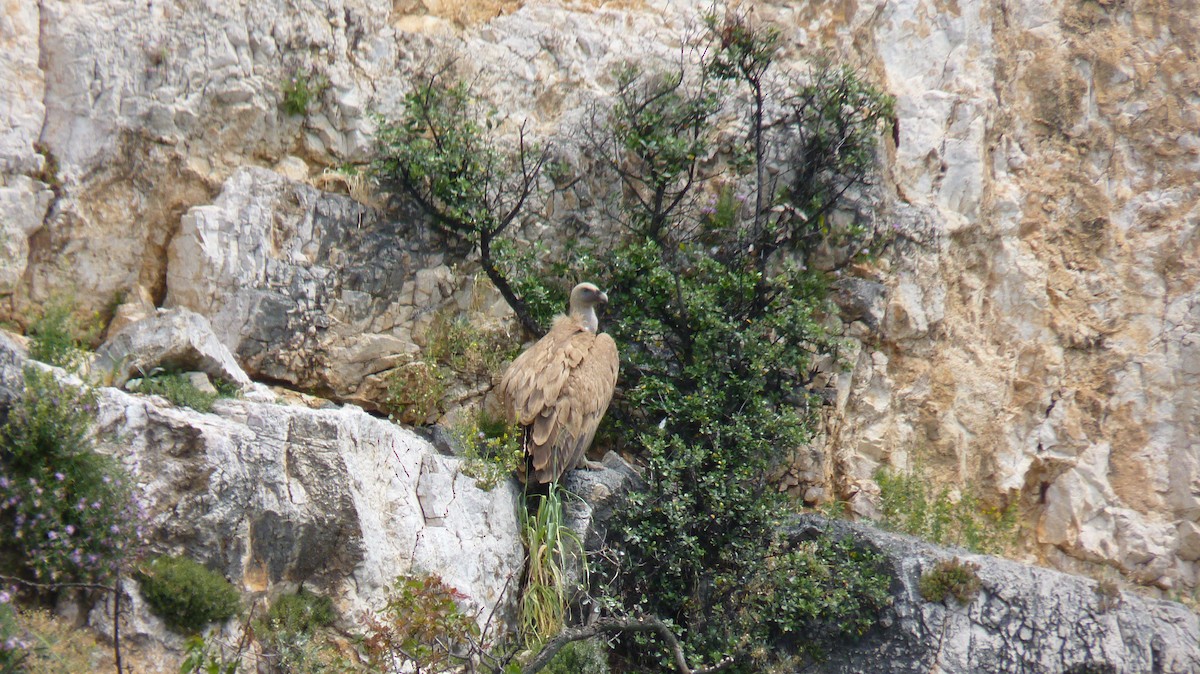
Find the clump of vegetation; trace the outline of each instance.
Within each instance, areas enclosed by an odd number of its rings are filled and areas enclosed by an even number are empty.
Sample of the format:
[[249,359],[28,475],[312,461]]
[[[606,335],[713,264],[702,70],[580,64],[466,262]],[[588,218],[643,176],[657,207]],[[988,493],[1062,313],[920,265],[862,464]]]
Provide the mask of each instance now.
[[50,372],[31,366],[24,370],[24,394],[11,408],[0,431],[0,524],[8,534],[0,565],[43,583],[84,582],[103,583],[111,579],[140,541],[138,506],[132,495],[130,477],[116,461],[97,452],[92,430],[97,407],[94,391],[59,384]]
[[156,372],[142,379],[137,388],[138,393],[163,396],[176,406],[186,407],[205,413],[211,412],[217,399],[235,397],[237,393],[236,386],[218,379],[214,385],[215,391],[205,391],[196,387],[185,373],[175,372]]
[[197,633],[210,623],[228,620],[240,611],[240,597],[236,589],[222,575],[187,557],[175,556],[159,556],[138,566],[134,575],[139,584],[141,593],[153,611],[173,629],[186,634]]
[[960,604],[967,605],[977,596],[982,586],[978,573],[979,566],[971,562],[965,562],[957,558],[941,560],[930,570],[922,574],[918,587],[921,596],[928,602],[942,602],[948,597],[953,597]]
[[546,666],[542,671],[548,674],[609,674],[608,649],[606,644],[602,639],[593,638],[584,640],[572,642],[564,646]]
[[494,246],[504,239],[512,224],[531,211],[538,195],[539,178],[549,156],[546,149],[532,142],[521,124],[515,150],[505,151],[496,140],[499,126],[495,111],[474,97],[465,83],[455,81],[451,66],[447,65],[422,75],[405,97],[403,112],[398,120],[379,120],[377,154],[372,170],[383,188],[418,205],[453,246],[477,252],[481,268],[515,312],[524,329],[538,336],[545,330],[531,315],[498,264]]
[[187,639],[185,646],[185,655],[180,668],[180,674],[236,674],[242,665],[242,652],[224,647],[223,645],[206,639],[201,634],[194,634]]
[[935,488],[933,480],[924,469],[919,466],[907,475],[880,469],[874,477],[880,488],[881,527],[919,537],[937,544],[960,546],[975,552],[1001,554],[1015,544],[1018,512],[1016,501],[1003,509],[988,506],[981,501],[969,485],[956,499],[948,487]]
[[530,516],[527,511],[522,510],[522,535],[528,557],[525,582],[520,605],[520,631],[527,642],[539,643],[554,635],[563,627],[572,589],[568,584],[571,564],[579,564],[586,575],[586,563],[582,542],[577,533],[565,526],[562,509],[561,493],[556,484],[550,483],[546,496],[538,495],[532,498],[537,502],[535,515]]
[[285,80],[281,88],[283,109],[288,115],[299,116],[307,114],[310,107],[329,87],[329,81],[325,76],[311,70],[303,71],[297,69]]
[[56,296],[51,298],[35,317],[27,331],[30,341],[30,356],[36,360],[72,371],[77,371],[87,362],[89,346],[99,333],[99,320],[94,316],[86,321],[80,319],[74,299],[69,296]]
[[254,632],[263,646],[262,656],[271,671],[283,674],[317,674],[321,672],[348,671],[349,667],[331,645],[326,631],[334,622],[335,616],[331,600],[327,597],[307,592],[302,589],[298,592],[279,596],[271,605],[265,618],[255,622]]
[[476,486],[489,491],[524,467],[524,451],[521,445],[521,432],[515,425],[502,418],[493,418],[482,409],[475,413],[467,416],[452,428],[451,432],[462,449],[465,462],[462,469],[465,474],[476,478]]
[[443,411],[442,404],[448,387],[445,374],[437,365],[421,359],[413,359],[389,372],[384,403],[393,419],[406,424],[426,424],[435,420]]
[[398,578],[382,612],[368,618],[367,631],[363,644],[372,666],[391,671],[413,670],[433,674],[458,670],[476,648],[481,635],[480,629],[473,617],[462,610],[459,604],[465,597],[447,585],[436,574]]
[[1119,584],[1114,580],[1106,578],[1097,582],[1094,592],[1096,596],[1097,608],[1102,614],[1119,608],[1123,600]]

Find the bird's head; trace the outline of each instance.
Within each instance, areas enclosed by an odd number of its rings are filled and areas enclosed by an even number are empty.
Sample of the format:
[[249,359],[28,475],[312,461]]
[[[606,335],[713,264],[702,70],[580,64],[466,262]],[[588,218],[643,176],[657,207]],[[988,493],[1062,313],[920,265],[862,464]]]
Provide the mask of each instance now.
[[585,282],[574,286],[570,296],[570,311],[571,315],[578,317],[583,321],[590,331],[594,332],[598,330],[598,321],[595,311],[595,306],[607,304],[608,300],[607,295],[594,284]]

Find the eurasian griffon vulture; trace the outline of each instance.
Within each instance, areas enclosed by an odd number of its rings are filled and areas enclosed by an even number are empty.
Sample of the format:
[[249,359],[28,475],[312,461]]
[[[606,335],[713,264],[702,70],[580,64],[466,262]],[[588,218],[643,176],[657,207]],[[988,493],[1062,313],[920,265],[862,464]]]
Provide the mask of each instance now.
[[608,303],[607,296],[591,283],[580,283],[571,291],[569,315],[556,317],[551,331],[513,361],[500,382],[498,392],[509,419],[522,427],[527,468],[521,479],[541,483],[556,482],[566,470],[587,465],[585,454],[613,395],[618,371],[618,356],[615,343],[609,335],[599,333],[595,305]]

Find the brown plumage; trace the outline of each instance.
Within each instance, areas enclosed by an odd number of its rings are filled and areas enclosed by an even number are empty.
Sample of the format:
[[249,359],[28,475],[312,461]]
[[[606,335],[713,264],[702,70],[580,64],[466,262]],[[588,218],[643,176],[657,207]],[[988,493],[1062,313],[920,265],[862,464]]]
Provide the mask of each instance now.
[[590,283],[581,283],[572,290],[569,314],[556,319],[550,332],[518,357],[509,367],[499,385],[498,392],[509,418],[523,427],[528,472],[523,478],[539,483],[555,482],[566,471],[586,464],[585,454],[613,395],[618,371],[618,356],[615,343],[609,335],[599,333],[595,305],[607,303],[607,296]]

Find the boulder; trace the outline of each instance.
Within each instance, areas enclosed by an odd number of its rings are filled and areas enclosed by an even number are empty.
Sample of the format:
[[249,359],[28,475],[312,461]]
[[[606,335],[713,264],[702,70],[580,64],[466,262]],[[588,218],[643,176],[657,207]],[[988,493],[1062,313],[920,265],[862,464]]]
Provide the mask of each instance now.
[[92,371],[103,373],[110,384],[119,387],[132,377],[144,377],[157,368],[178,371],[199,371],[243,388],[250,386],[251,381],[230,352],[215,336],[206,318],[186,309],[159,310],[152,316],[128,325],[107,340],[98,350]]

